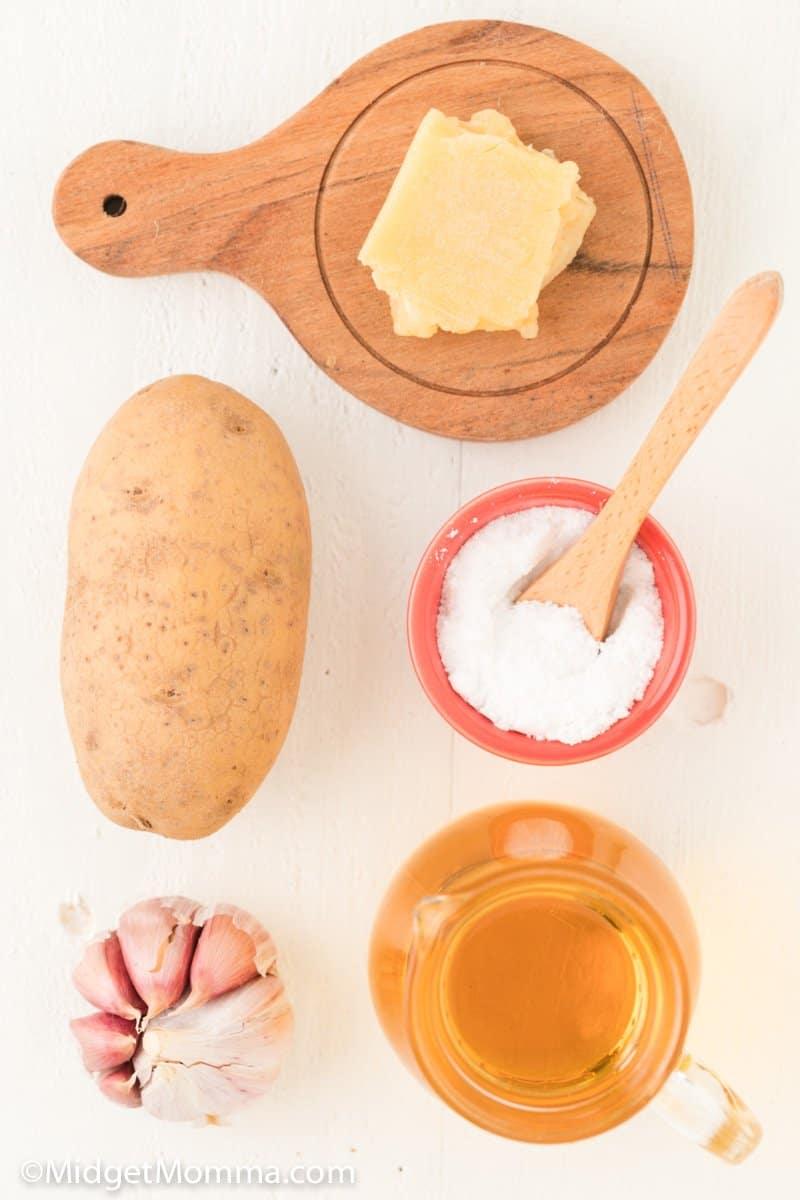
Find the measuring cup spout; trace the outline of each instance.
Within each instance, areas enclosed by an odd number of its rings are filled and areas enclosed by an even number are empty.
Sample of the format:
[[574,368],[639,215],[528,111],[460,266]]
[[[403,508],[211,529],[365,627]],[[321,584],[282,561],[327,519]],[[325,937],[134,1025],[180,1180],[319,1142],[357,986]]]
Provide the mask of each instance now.
[[454,917],[462,910],[467,900],[467,896],[456,894],[440,894],[425,898],[418,903],[413,915],[412,930],[412,946],[417,952],[430,946]]

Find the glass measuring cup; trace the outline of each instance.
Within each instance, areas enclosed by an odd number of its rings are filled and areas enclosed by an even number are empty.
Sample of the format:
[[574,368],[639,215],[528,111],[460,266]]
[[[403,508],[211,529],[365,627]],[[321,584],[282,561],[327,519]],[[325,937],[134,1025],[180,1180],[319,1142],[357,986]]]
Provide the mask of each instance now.
[[591,813],[550,804],[524,803],[485,809],[460,818],[424,843],[394,877],[376,918],[370,952],[370,979],[376,1010],[387,1037],[406,1064],[462,1116],[500,1135],[535,1142],[569,1141],[598,1134],[622,1122],[652,1100],[675,1127],[728,1162],[740,1162],[758,1143],[761,1131],[756,1118],[728,1087],[687,1054],[683,1045],[699,982],[699,950],[692,916],[677,884],[663,863],[630,833]]

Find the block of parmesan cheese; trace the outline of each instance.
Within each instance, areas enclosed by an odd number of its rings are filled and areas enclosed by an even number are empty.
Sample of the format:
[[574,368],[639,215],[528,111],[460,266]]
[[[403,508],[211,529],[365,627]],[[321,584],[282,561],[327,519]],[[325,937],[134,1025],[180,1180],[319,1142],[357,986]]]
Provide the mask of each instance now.
[[359,253],[359,260],[371,270],[375,285],[389,295],[394,331],[399,335],[430,337],[439,329],[461,334],[477,330],[518,330],[523,337],[535,337],[538,331],[538,293],[573,261],[595,212],[595,204],[578,186],[579,170],[575,162],[559,162],[552,152],[535,150],[521,142],[510,120],[495,110],[480,111],[464,122],[431,108],[421,122],[388,195]]

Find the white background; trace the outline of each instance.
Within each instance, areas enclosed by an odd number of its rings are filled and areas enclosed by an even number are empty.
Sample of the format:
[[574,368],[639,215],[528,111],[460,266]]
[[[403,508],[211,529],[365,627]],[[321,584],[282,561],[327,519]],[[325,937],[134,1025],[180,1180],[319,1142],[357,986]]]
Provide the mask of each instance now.
[[[798,144],[800,8],[793,0],[599,0],[355,2],[93,0],[79,3],[2,0],[0,86],[2,427],[3,607],[3,984],[3,1196],[39,1193],[16,1182],[19,1162],[43,1157],[134,1162],[174,1155],[193,1162],[353,1163],[361,1179],[354,1193],[372,1200],[501,1197],[670,1196],[787,1197],[797,1195],[800,823],[797,787],[800,415],[795,368],[800,313]],[[95,141],[122,136],[189,150],[221,150],[251,141],[292,113],[361,54],[424,23],[469,16],[505,16],[549,27],[593,44],[638,73],[662,104],[684,150],[694,187],[697,224],[695,269],[684,308],[655,362],[622,397],[580,425],[541,439],[505,445],[458,445],[395,424],[341,391],[316,369],[262,300],[230,278],[194,276],[128,282],[94,272],[70,255],[56,237],[49,213],[53,183],[67,160]],[[398,1064],[373,1018],[364,972],[372,913],[395,864],[434,828],[458,812],[502,800],[537,796],[594,808],[634,830],[673,867],[693,906],[704,947],[704,980],[690,1045],[737,1086],[764,1121],[764,1145],[747,1165],[729,1169],[682,1141],[648,1111],[603,1138],[567,1147],[537,1147],[500,1141],[445,1111]],[[182,844],[120,829],[100,817],[81,786],[61,710],[57,666],[68,503],[78,469],[100,428],[129,394],[159,377],[184,370],[223,380],[264,406],[286,431],[308,489],[314,536],[313,596],[305,673],[294,725],[278,764],[248,808],[211,840]],[[614,484],[725,294],[751,272],[772,266],[785,272],[788,298],[779,325],[655,509],[691,564],[699,605],[699,636],[690,674],[722,680],[733,696],[722,721],[695,725],[685,693],[646,737],[610,758],[580,767],[539,769],[504,763],[456,738],[427,704],[408,663],[403,626],[408,581],[427,539],[464,499],[515,477],[563,472]],[[103,928],[131,901],[164,891],[239,903],[261,916],[276,936],[297,1019],[296,1045],[276,1089],[223,1129],[170,1126],[106,1103],[83,1073],[65,1023],[83,1009],[67,979],[80,945],[59,923],[59,906],[81,894]]]

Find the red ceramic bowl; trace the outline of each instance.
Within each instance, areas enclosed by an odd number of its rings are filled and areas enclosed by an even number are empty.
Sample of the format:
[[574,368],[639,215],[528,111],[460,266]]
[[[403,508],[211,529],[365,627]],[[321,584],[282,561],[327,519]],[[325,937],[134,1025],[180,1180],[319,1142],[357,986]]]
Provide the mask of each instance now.
[[409,649],[418,678],[432,704],[453,728],[477,745],[507,759],[539,765],[580,763],[601,757],[631,742],[653,724],[673,699],[685,675],[693,650],[696,622],[696,607],[689,571],[674,542],[658,522],[648,516],[636,540],[652,562],[664,616],[664,646],[645,695],[633,707],[630,713],[599,736],[573,746],[557,741],[537,740],[517,732],[501,730],[452,690],[437,648],[436,626],[444,577],[454,555],[476,531],[497,517],[537,506],[560,505],[598,512],[610,494],[610,489],[581,480],[565,478],[535,478],[510,483],[483,494],[463,506],[437,534],[422,557],[410,590],[407,621]]

